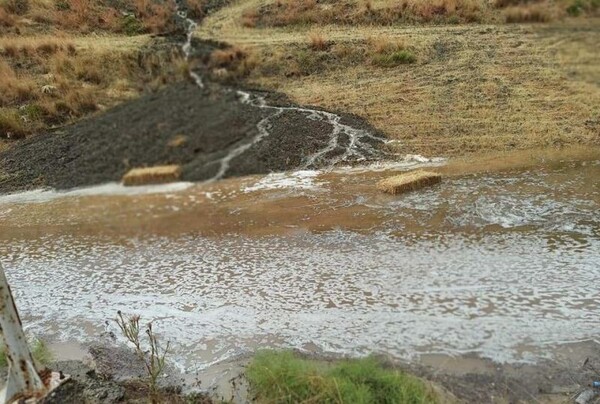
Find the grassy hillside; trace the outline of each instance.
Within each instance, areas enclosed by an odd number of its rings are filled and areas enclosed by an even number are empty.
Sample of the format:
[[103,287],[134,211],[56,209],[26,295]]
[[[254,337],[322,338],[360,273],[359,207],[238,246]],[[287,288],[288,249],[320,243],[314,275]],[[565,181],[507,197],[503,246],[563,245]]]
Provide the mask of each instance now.
[[[397,141],[393,146],[399,152],[449,156],[484,151],[497,151],[577,144],[600,145],[600,55],[595,48],[600,39],[600,21],[596,2],[531,1],[526,3],[507,0],[495,5],[486,1],[432,0],[424,2],[396,1],[295,2],[267,0],[245,0],[211,15],[198,32],[198,36],[230,43],[233,47],[213,53],[212,75],[223,80],[243,80],[248,84],[286,92],[297,102],[356,113],[366,118]],[[387,21],[361,19],[365,9],[378,10],[379,15],[403,4],[409,4],[403,18]],[[514,24],[508,15],[519,12],[525,15],[537,7],[553,16],[544,22]],[[441,4],[435,19],[424,19],[422,9]],[[478,22],[467,22],[466,10],[478,10]],[[304,8],[298,8],[289,16],[292,5],[305,4]],[[330,15],[310,10],[333,9]]]
[[[179,71],[183,62],[177,44],[151,34],[173,33],[177,28],[174,17],[175,2],[168,0],[0,0],[0,149],[10,144],[1,140],[19,138],[55,126],[71,122],[81,117],[109,107],[137,95],[142,91],[156,89],[171,80],[181,78]],[[193,5],[200,9],[200,2],[194,1]]]
[[243,24],[250,27],[263,26],[282,26],[316,24],[373,25],[389,25],[411,23],[455,24],[474,23],[520,22],[546,22],[561,18],[567,15],[596,14],[600,6],[600,1],[594,0],[464,0],[354,0],[328,1],[305,0],[279,0],[245,10],[242,16]]

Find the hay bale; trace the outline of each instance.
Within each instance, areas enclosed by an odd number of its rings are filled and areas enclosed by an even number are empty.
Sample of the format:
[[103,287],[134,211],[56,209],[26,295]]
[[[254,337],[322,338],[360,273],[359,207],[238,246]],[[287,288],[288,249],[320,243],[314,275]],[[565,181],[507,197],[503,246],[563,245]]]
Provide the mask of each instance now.
[[178,165],[167,165],[165,166],[158,166],[143,168],[136,168],[131,170],[124,175],[122,181],[125,186],[130,186],[154,184],[159,184],[178,181],[181,177],[181,167]]
[[441,174],[419,170],[387,178],[377,183],[377,188],[382,191],[394,195],[419,189],[437,184],[441,182]]

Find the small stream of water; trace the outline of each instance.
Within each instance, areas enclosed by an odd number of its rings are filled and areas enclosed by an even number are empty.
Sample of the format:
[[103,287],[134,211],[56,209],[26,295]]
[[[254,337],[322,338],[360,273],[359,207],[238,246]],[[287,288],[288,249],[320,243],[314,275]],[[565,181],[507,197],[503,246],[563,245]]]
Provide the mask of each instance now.
[[[218,160],[219,169],[209,182],[223,179],[229,170],[231,161],[238,157],[270,135],[269,131],[274,121],[285,112],[295,112],[305,116],[306,120],[319,121],[329,124],[332,128],[329,136],[329,140],[323,148],[304,158],[303,169],[313,169],[327,167],[331,168],[341,163],[358,162],[373,160],[382,156],[382,151],[374,147],[369,141],[381,144],[385,143],[386,139],[362,129],[358,129],[343,123],[340,115],[320,110],[303,107],[289,106],[285,107],[269,105],[263,95],[255,94],[246,91],[236,90],[240,102],[260,109],[273,111],[272,113],[257,123],[257,134],[248,141],[232,148],[227,154]],[[182,20],[186,30],[186,39],[182,45],[182,49],[186,61],[190,61],[193,53],[193,43],[194,33],[198,25],[195,21],[189,18],[186,11],[179,9],[177,14]],[[189,74],[200,89],[204,89],[205,87],[202,77],[192,69],[189,69]]]

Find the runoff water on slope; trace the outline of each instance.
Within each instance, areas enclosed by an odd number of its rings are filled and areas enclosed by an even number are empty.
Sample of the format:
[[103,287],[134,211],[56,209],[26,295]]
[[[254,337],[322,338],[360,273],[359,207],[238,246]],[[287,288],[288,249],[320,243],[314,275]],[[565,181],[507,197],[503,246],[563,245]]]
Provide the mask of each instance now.
[[370,171],[347,174],[306,171],[243,179],[133,195],[81,195],[34,202],[0,199],[0,237],[3,262],[27,331],[54,341],[94,342],[117,310],[140,314],[145,320],[154,320],[162,338],[173,341],[173,357],[182,369],[191,370],[264,347],[293,347],[310,351],[359,355],[377,352],[400,358],[414,358],[420,355],[474,353],[502,362],[531,362],[552,356],[554,346],[595,339],[600,308],[596,282],[600,274],[600,161],[593,161],[496,174],[449,177],[441,186],[392,198],[374,191],[373,182],[383,174]]

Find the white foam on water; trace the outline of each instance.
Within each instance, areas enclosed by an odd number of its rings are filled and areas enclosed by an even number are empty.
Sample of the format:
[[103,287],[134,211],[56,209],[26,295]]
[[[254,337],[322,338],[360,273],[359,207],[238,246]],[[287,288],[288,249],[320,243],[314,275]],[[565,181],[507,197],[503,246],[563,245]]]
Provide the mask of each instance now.
[[372,172],[395,171],[406,171],[419,168],[434,167],[438,167],[447,164],[448,159],[441,157],[432,157],[430,158],[419,155],[408,154],[396,160],[383,160],[374,162],[367,164],[362,164],[355,166],[340,166],[331,170],[331,172],[338,173],[357,173]]
[[[239,353],[267,347],[304,348],[308,343],[325,352],[358,355],[378,352],[408,359],[425,353],[459,354],[469,352],[505,362],[534,361],[551,356],[553,345],[592,339],[597,335],[600,301],[595,280],[600,277],[600,190],[593,185],[599,169],[575,167],[567,170],[537,170],[523,173],[451,178],[436,187],[392,198],[370,193],[356,195],[383,223],[368,235],[339,230],[326,233],[293,233],[277,236],[252,238],[233,235],[207,238],[195,235],[156,237],[150,232],[124,243],[100,236],[18,236],[0,244],[2,259],[26,328],[36,335],[67,341],[94,342],[106,319],[113,318],[118,309],[154,320],[162,337],[173,342],[175,360],[186,369],[205,366]],[[260,187],[319,184],[318,170],[267,177]],[[191,192],[169,198],[169,204],[186,203],[199,196]],[[410,221],[418,222],[418,231],[411,230]],[[139,207],[154,212],[147,203]],[[198,216],[206,213],[198,205]]]
[[[471,351],[501,362],[534,361],[548,356],[550,344],[578,341],[596,337],[600,303],[594,280],[600,276],[599,239],[591,238],[584,250],[573,250],[567,243],[550,244],[545,234],[519,233],[499,233],[478,237],[453,233],[404,239],[380,234],[364,235],[340,232],[252,239],[238,236],[220,239],[192,236],[135,240],[125,245],[95,238],[52,237],[6,243],[2,260],[26,328],[33,334],[60,340],[97,341],[97,330],[119,310],[154,321],[161,338],[172,340],[173,358],[185,369],[204,366],[237,353],[268,347],[300,348],[312,343],[325,352],[360,355],[376,352],[407,358],[433,352],[453,355]],[[534,347],[524,355],[522,345]]]
[[549,181],[547,174],[540,172],[531,172],[512,177],[506,175],[486,176],[470,176],[448,179],[438,186],[385,201],[367,201],[371,207],[385,211],[392,217],[402,220],[425,216],[431,216],[442,213],[444,222],[452,228],[483,228],[489,226],[497,226],[507,229],[521,228],[531,226],[549,231],[555,231],[577,233],[587,237],[599,234],[598,221],[600,217],[597,212],[600,207],[594,194],[586,190],[586,182],[574,175],[555,173],[553,181]]
[[302,170],[290,172],[276,173],[269,174],[257,182],[242,189],[242,192],[252,192],[266,190],[288,189],[305,190],[310,190],[315,191],[321,189],[326,182],[316,180],[320,175],[325,173],[348,174],[355,174],[369,172],[396,171],[405,171],[419,168],[432,167],[437,167],[446,164],[447,160],[439,157],[429,158],[418,155],[407,155],[403,158],[396,161],[382,161],[354,166],[339,166],[333,169],[327,170]]
[[62,198],[109,195],[118,196],[129,196],[160,193],[170,193],[183,191],[193,185],[193,183],[187,182],[178,182],[166,184],[137,186],[125,186],[120,183],[114,182],[96,186],[77,188],[69,190],[61,191],[50,189],[41,189],[5,195],[0,195],[0,205],[5,204],[34,203],[43,203]]
[[281,173],[273,173],[266,176],[254,184],[244,187],[241,191],[246,193],[251,192],[267,190],[287,189],[308,190],[316,190],[325,183],[321,181],[317,181],[317,178],[321,173],[315,170],[302,170],[300,171]]

